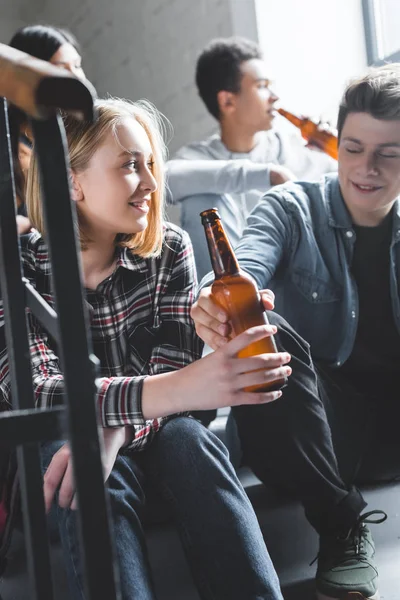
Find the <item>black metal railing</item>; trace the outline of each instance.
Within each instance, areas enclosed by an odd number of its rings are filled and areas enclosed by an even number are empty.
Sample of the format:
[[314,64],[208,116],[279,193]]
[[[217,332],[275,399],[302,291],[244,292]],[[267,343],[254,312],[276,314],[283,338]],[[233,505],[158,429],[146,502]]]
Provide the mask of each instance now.
[[[75,233],[75,209],[71,201],[68,177],[68,156],[63,125],[57,109],[78,111],[87,119],[95,118],[93,104],[95,92],[91,86],[49,65],[0,44],[0,96],[5,96],[30,116],[40,168],[47,243],[50,254],[56,313],[23,277],[20,250],[15,219],[16,205],[6,100],[0,97],[0,285],[4,309],[5,331],[13,411],[0,414],[0,443],[16,446],[24,531],[26,539],[28,566],[33,600],[52,600],[53,594],[40,458],[40,442],[53,439],[68,439],[71,447],[78,502],[82,552],[87,600],[118,599],[119,595],[112,540],[110,533],[108,500],[105,492],[95,398],[98,361],[92,353],[88,316],[85,304],[78,255],[79,248]],[[35,409],[27,329],[26,306],[56,341],[65,381],[65,406],[39,410]]]

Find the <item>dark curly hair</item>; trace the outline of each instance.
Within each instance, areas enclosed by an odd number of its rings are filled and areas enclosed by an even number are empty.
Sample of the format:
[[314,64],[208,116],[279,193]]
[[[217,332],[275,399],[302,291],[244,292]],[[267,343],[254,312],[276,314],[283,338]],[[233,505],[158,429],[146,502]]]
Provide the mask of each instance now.
[[246,61],[253,59],[261,59],[262,55],[261,50],[257,44],[247,39],[239,37],[232,37],[230,38],[218,38],[211,41],[203,50],[198,58],[196,68],[196,82],[199,94],[211,115],[218,119],[220,118],[220,112],[217,97],[218,91],[229,91],[235,93],[240,92],[240,87],[242,75],[240,69],[241,64]]

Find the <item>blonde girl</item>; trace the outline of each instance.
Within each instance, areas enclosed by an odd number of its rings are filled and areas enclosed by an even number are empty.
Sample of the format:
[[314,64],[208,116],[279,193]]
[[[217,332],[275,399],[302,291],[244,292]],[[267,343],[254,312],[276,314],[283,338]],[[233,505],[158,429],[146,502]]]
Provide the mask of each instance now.
[[[282,599],[280,588],[253,511],[228,459],[225,447],[211,432],[187,415],[187,411],[275,400],[280,393],[254,394],[242,391],[245,387],[278,378],[282,372],[285,357],[280,354],[242,359],[235,358],[239,350],[253,341],[275,332],[272,327],[256,328],[223,345],[213,355],[200,359],[201,345],[190,316],[196,285],[196,279],[190,239],[184,231],[164,220],[163,144],[156,111],[144,103],[134,104],[117,98],[97,102],[98,119],[94,125],[64,118],[70,155],[72,197],[77,209],[83,279],[90,311],[93,346],[102,366],[97,395],[98,412],[105,439],[104,470],[110,496],[123,599],[155,600],[155,596],[142,527],[142,513],[148,484],[169,504],[186,552],[196,586],[202,599],[237,600]],[[48,442],[43,447],[45,505],[56,510],[73,599],[84,599],[75,520],[75,491],[68,442]],[[27,275],[41,294],[52,304],[49,263],[41,204],[37,163],[33,159],[28,178],[27,198],[29,217],[37,232],[31,234],[24,256]],[[30,342],[37,407],[51,406],[61,401],[64,387],[59,361],[46,333],[30,314]]]

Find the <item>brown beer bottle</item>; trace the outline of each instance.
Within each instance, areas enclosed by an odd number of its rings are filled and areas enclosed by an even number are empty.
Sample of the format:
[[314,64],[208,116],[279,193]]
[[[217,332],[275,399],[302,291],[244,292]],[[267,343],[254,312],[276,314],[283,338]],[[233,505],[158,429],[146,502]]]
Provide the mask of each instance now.
[[337,132],[332,128],[328,128],[320,129],[318,124],[306,117],[300,117],[282,108],[278,108],[277,111],[283,116],[300,129],[302,136],[311,144],[313,144],[318,147],[323,151],[336,160],[338,159],[338,145]]
[[[211,261],[216,279],[212,285],[212,295],[216,303],[222,307],[228,314],[232,328],[232,338],[251,327],[268,324],[267,316],[262,306],[260,295],[255,284],[250,276],[240,270],[236,257],[224,230],[217,209],[213,208],[200,213],[206,236]],[[266,337],[256,342],[251,344],[238,353],[238,357],[247,357],[267,353],[276,353],[277,349],[273,337]],[[288,378],[284,377],[267,383],[248,387],[245,391],[258,392],[263,392],[279,390],[286,385]]]

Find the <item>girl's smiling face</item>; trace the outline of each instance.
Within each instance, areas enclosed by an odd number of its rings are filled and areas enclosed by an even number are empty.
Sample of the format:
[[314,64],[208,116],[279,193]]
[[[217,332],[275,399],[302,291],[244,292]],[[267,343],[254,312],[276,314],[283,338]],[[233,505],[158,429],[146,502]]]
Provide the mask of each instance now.
[[120,233],[127,234],[137,233],[144,230],[148,223],[148,214],[151,209],[151,196],[158,186],[152,172],[153,165],[151,144],[146,131],[134,118],[126,117],[121,120],[114,131],[110,131],[89,162],[88,166],[84,171],[73,174],[74,197],[77,202],[81,223],[85,231],[91,238],[101,236],[114,236]]

